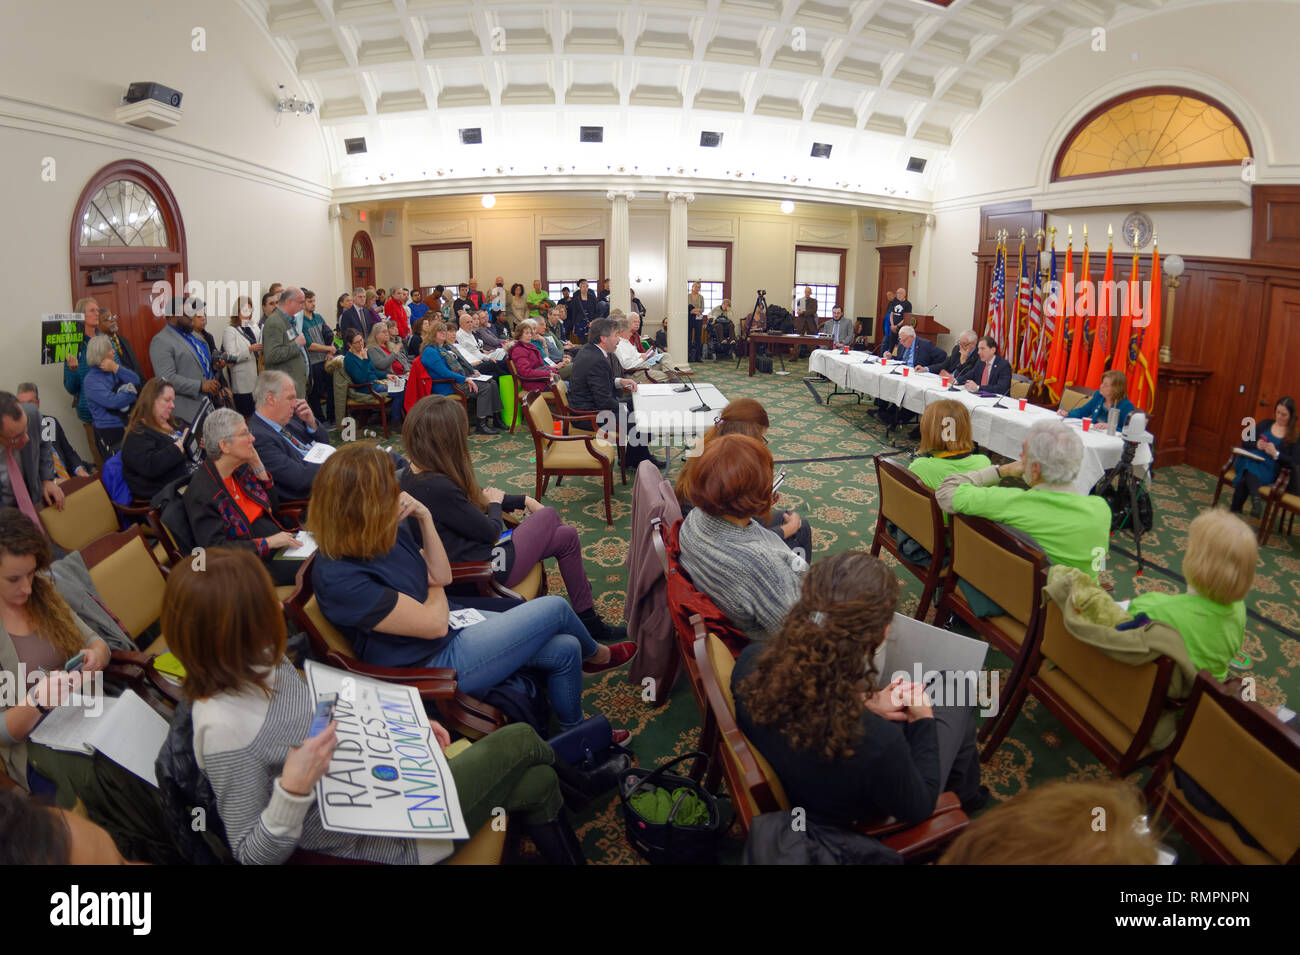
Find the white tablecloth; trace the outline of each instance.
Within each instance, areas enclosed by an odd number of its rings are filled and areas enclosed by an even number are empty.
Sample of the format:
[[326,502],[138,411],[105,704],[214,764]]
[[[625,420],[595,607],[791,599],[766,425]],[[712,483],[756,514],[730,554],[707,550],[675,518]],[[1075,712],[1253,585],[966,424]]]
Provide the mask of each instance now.
[[[632,396],[632,404],[637,428],[654,443],[669,444],[684,444],[703,434],[712,426],[728,401],[714,385],[706,383],[697,384],[698,397],[694,388],[686,392],[674,391],[679,385],[664,383],[640,384]],[[690,409],[700,406],[702,400],[710,409],[693,413]]]
[[[966,405],[971,415],[973,440],[978,444],[1008,458],[1019,458],[1025,438],[1035,421],[1057,419],[1054,411],[1027,403],[1025,412],[1018,409],[1018,401],[1008,398],[978,397],[963,389],[955,391],[943,389],[939,377],[925,370],[910,369],[905,377],[902,367],[893,362],[886,366],[876,363],[865,363],[863,352],[841,353],[823,349],[814,351],[809,360],[809,371],[820,373],[841,387],[894,403],[919,414],[932,402],[948,398],[957,400]],[[1065,419],[1069,425],[1078,429],[1084,445],[1084,459],[1074,486],[1079,493],[1087,494],[1108,468],[1119,462],[1125,444],[1119,436],[1112,436],[1097,428],[1085,433],[1079,419]],[[1134,466],[1145,470],[1152,460],[1149,444],[1139,446],[1134,458]]]

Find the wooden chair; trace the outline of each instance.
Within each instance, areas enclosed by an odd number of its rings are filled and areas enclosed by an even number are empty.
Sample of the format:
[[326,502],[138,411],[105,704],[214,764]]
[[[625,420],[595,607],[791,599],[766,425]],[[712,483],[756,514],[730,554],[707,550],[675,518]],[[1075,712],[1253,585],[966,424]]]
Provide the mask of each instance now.
[[40,509],[38,515],[50,539],[66,552],[77,550],[102,537],[120,530],[117,514],[105,487],[98,476],[72,477],[60,485],[65,497],[63,510],[49,505]]
[[[552,408],[553,417],[562,422],[562,432],[569,435],[574,427],[588,432],[597,430],[598,412],[575,411],[568,404],[568,384],[557,375],[552,381],[551,389],[547,395],[547,405]],[[622,483],[627,484],[626,473],[625,448],[620,444],[617,448]]]
[[[947,573],[948,541],[949,534],[933,492],[917,476],[888,457],[876,455],[874,459],[880,495],[879,514],[870,552],[877,557],[882,548],[892,554],[905,569],[922,581],[923,589],[915,616],[919,620],[926,619],[934,595]],[[923,566],[904,558],[897,542],[886,527],[887,522],[892,522],[915,540],[931,554],[929,566]]]
[[[720,740],[719,754],[735,810],[743,831],[747,834],[754,817],[766,812],[790,811],[791,804],[775,772],[759,751],[747,740],[736,723],[734,698],[731,692],[731,680],[734,661],[728,648],[715,635],[709,634],[696,641],[693,654],[711,713],[718,727]],[[925,821],[914,826],[891,818],[873,821],[857,827],[857,831],[876,838],[911,862],[934,856],[963,830],[969,821],[954,793],[941,793],[934,813]]]
[[[107,609],[116,616],[129,637],[134,641],[160,619],[166,580],[164,570],[146,542],[139,526],[104,536],[80,550],[93,583]],[[145,651],[151,656],[166,652],[165,635],[161,634]]]
[[[433,703],[446,726],[470,738],[480,738],[505,724],[507,718],[498,710],[458,691],[455,670],[443,668],[389,668],[370,665],[356,658],[350,643],[324,616],[315,597],[312,575],[314,555],[304,562],[298,573],[296,586],[285,602],[285,610],[307,634],[313,657],[331,666],[375,679],[408,685],[416,689],[423,700]],[[475,564],[476,574],[490,578],[490,565]]]
[[1286,535],[1290,536],[1293,530],[1295,517],[1300,511],[1300,494],[1289,492],[1290,469],[1282,468],[1277,481],[1272,487],[1270,496],[1261,521],[1259,542],[1266,545],[1272,532],[1271,528],[1276,516],[1276,529],[1281,534],[1284,521],[1286,524]]
[[[1287,495],[1291,473],[1290,468],[1282,467],[1272,485],[1259,487],[1259,494],[1264,503],[1264,509],[1261,516],[1257,539],[1261,545],[1265,544],[1270,534],[1268,528],[1275,515],[1281,518],[1284,511],[1275,505],[1276,498],[1287,496],[1296,499],[1298,495]],[[1237,457],[1230,449],[1227,460],[1220,470],[1211,504],[1211,508],[1217,506],[1225,487],[1230,488],[1234,485],[1237,477],[1236,465]],[[1289,509],[1293,515],[1300,500],[1295,500]],[[1288,509],[1284,503],[1283,509]],[[1279,531],[1281,522],[1279,518]]]
[[1092,392],[1087,389],[1083,389],[1076,387],[1069,387],[1063,393],[1059,406],[1059,410],[1068,412],[1084,404],[1091,398]]
[[[557,487],[562,477],[568,475],[598,475],[603,479],[605,508],[607,524],[613,526],[611,500],[613,491],[612,468],[617,455],[616,445],[597,437],[594,433],[559,435],[553,433],[555,418],[539,394],[526,407],[526,418],[535,447],[536,469],[536,498],[541,500],[552,476],[557,477]],[[626,484],[626,474],[624,470],[622,483]]]
[[1032,380],[1023,376],[1013,376],[1013,380],[1009,389],[1009,397],[1016,400],[1029,397],[1030,392],[1033,386]]
[[[953,515],[950,527],[952,564],[944,580],[944,587],[935,620],[936,625],[943,627],[953,614],[961,618],[995,649],[1014,660],[1012,670],[1000,693],[1003,698],[1010,696],[1021,682],[1028,662],[1026,648],[1033,643],[1042,626],[1041,594],[1046,582],[1047,557],[1043,552],[994,522],[966,515]],[[976,588],[1005,610],[1005,614],[987,618],[977,617],[959,587],[960,580]],[[987,737],[993,730],[995,721],[990,721],[981,728],[981,737]]]
[[389,410],[392,398],[361,391],[353,385],[341,361],[332,371],[334,382],[337,408],[341,397],[345,415],[353,417],[359,424],[363,415],[378,414],[385,440],[390,436],[389,425]]
[[1118,778],[1160,757],[1148,744],[1167,703],[1167,695],[1175,665],[1172,658],[1162,655],[1153,662],[1138,666],[1123,663],[1074,638],[1066,629],[1060,608],[1052,599],[1046,599],[1041,635],[1026,644],[1027,659],[1022,678],[1013,691],[981,756],[989,759],[1015,720],[1027,694],[1032,694]]
[[[1218,864],[1300,865],[1300,783],[1300,732],[1281,722],[1271,710],[1257,703],[1242,701],[1240,680],[1223,685],[1204,671],[1199,672],[1175,740],[1162,755],[1144,791],[1149,805],[1164,815],[1203,858]],[[1243,842],[1229,822],[1213,819],[1192,806],[1169,773],[1175,766],[1184,771],[1247,830],[1263,849],[1252,847]]]
[[[510,427],[510,434],[515,433],[516,427],[524,415],[527,405],[534,396],[540,394],[550,403],[552,392],[551,388],[541,391],[527,391],[524,386],[524,378],[519,372],[512,358],[513,348],[507,354],[506,360],[513,382],[517,405]],[[540,380],[531,377],[529,381]]]

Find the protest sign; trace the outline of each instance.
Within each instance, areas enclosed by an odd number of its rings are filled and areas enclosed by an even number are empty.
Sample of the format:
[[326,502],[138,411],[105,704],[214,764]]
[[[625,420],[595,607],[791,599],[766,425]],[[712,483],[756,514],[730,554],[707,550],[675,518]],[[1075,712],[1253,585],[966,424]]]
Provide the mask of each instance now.
[[334,715],[338,740],[328,772],[316,786],[317,805],[324,828],[332,831],[406,838],[462,839],[469,837],[449,768],[432,731],[418,692],[407,686],[374,680],[308,661],[304,668],[314,700],[322,694],[338,694]]
[[56,313],[42,315],[41,342],[42,346],[41,365],[63,363],[70,355],[76,356],[79,347],[84,340],[84,315],[76,313]]

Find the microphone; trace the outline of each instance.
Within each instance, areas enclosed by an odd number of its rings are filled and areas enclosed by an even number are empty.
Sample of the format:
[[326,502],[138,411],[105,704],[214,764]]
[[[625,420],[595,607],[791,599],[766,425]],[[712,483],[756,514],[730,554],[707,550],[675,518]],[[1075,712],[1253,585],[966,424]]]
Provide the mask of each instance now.
[[675,393],[685,393],[690,391],[690,388],[674,368],[665,368],[670,380],[671,381],[680,384],[680,387],[676,387],[670,390]]
[[696,413],[705,412],[713,410],[703,398],[693,380],[694,376],[688,373],[690,381],[690,389],[683,388],[682,391],[694,389],[697,398],[700,400],[700,406],[688,410],[692,413]]

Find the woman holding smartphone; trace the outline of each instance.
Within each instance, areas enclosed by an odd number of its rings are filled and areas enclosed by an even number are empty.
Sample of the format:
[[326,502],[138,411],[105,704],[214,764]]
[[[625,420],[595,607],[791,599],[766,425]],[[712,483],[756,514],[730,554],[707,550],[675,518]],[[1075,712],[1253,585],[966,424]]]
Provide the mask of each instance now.
[[196,464],[184,446],[190,431],[174,418],[175,394],[174,385],[160,378],[152,378],[142,388],[127,424],[122,446],[123,476],[134,499],[147,501],[168,484],[190,473]]
[[[285,655],[286,626],[271,580],[262,564],[248,552],[218,548],[208,553],[205,570],[197,571],[187,560],[174,569],[167,582],[161,623],[174,653],[187,669],[183,691],[192,704],[194,756],[215,794],[230,851],[241,864],[280,864],[299,848],[346,859],[394,864],[436,863],[450,854],[455,845],[447,840],[402,839],[327,831],[322,825],[313,787],[328,771],[339,738],[334,721],[309,736],[316,704],[306,683]],[[492,819],[497,807],[525,822],[544,859],[551,864],[582,864],[581,848],[564,814],[563,799],[552,765],[555,755],[527,724],[510,724],[490,734],[448,761],[467,826],[472,834]],[[451,743],[447,729],[430,719],[431,734],[442,749]]]

